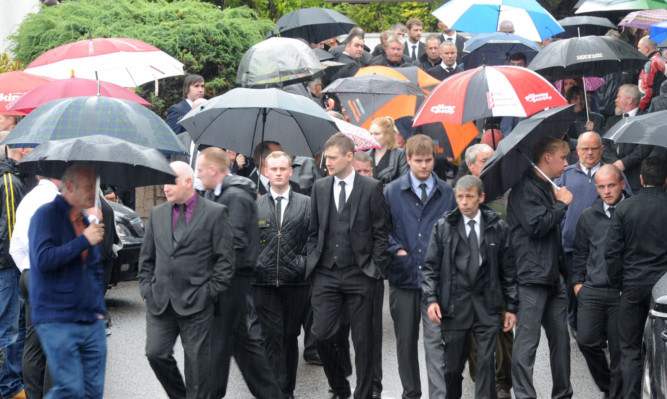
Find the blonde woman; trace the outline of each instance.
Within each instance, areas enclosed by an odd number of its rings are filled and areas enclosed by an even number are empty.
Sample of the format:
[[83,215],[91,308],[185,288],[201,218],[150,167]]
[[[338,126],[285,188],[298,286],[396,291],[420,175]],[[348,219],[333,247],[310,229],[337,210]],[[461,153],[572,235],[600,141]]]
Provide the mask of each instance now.
[[398,132],[392,117],[380,117],[373,120],[369,130],[375,139],[382,147],[378,149],[373,149],[368,152],[372,159],[373,173],[374,178],[386,184],[396,179],[409,171],[409,167],[404,150],[398,147],[396,136]]

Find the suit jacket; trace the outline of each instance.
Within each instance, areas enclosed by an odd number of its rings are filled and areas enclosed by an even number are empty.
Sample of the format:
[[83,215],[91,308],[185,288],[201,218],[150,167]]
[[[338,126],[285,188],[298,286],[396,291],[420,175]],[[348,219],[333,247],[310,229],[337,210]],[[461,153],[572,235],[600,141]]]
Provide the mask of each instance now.
[[173,204],[168,202],[153,208],[148,222],[139,258],[140,292],[146,303],[147,311],[154,315],[161,315],[170,303],[176,313],[182,316],[189,316],[201,311],[213,303],[218,294],[227,289],[234,273],[234,256],[233,239],[227,207],[199,197],[181,241],[174,247],[172,221]]
[[193,108],[185,99],[180,102],[170,107],[168,110],[166,121],[170,128],[177,134],[185,132],[185,129],[177,123]]
[[[458,33],[457,32],[455,43],[457,50],[457,64],[462,62],[463,51],[465,43],[468,40],[462,36]],[[438,37],[441,43],[446,39],[444,35],[445,34],[440,34]]]
[[[377,175],[374,178],[381,181],[383,184],[387,184],[396,179],[406,174],[409,170],[409,166],[407,162],[406,154],[404,149],[399,148],[387,151],[383,157],[385,156],[389,157],[387,165],[384,169],[377,171]],[[367,154],[373,159],[372,164],[375,164],[375,149],[370,149]]]
[[[196,174],[196,167],[191,163],[193,154],[188,155],[174,154],[170,154],[169,157],[170,162],[178,161],[182,161],[191,165]],[[177,135],[177,138],[182,142],[184,146],[189,152],[191,148],[192,139],[188,133],[185,131]],[[195,145],[195,154],[198,149],[198,145]]]
[[[382,192],[382,185],[379,181],[356,174],[352,191],[347,201],[351,206],[351,244],[357,264],[365,274],[372,278],[379,279],[385,277],[385,269],[389,259],[387,254],[389,225],[390,216]],[[333,201],[333,188],[334,176],[329,176],[316,181],[313,187],[311,199],[311,215],[307,248],[308,255],[307,259],[306,278],[308,278],[320,262],[325,242],[328,238],[328,224],[331,201]]]
[[[643,160],[650,156],[654,146],[625,143],[616,144],[609,140],[603,139],[604,148],[602,158],[604,162],[612,164],[617,160],[621,160],[625,168],[624,172],[631,187],[634,193],[641,189],[640,174],[640,167]],[[605,126],[605,132],[607,131],[622,119],[622,115],[615,115],[608,117]],[[643,114],[640,110],[637,115]]]
[[449,72],[440,65],[436,66],[426,72],[435,78],[440,80],[444,80],[449,77],[457,73],[463,72],[464,70],[458,62],[453,71]]
[[[420,41],[417,44],[417,61],[426,53],[425,48],[426,47],[424,43]],[[413,43],[412,45],[407,39],[404,43],[404,48],[403,53],[411,59],[412,59],[411,55]]]

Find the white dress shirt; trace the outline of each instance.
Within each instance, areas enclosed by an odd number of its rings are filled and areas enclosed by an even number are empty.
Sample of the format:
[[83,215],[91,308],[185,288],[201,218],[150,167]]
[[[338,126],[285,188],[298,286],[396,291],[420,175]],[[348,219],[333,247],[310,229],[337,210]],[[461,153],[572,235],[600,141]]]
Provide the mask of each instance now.
[[346,203],[349,198],[352,191],[355,177],[355,173],[354,168],[349,175],[343,179],[341,179],[334,175],[334,183],[333,192],[336,209],[339,209],[339,205],[338,202],[341,188],[339,184],[341,180],[345,182],[345,187]]
[[[468,223],[471,219],[475,221],[474,227],[478,245],[481,244],[480,226],[481,222],[481,211],[478,210],[476,216],[472,218],[467,217],[467,216],[462,214],[466,233],[466,237],[470,235],[471,228]],[[481,247],[478,253],[479,253],[479,265],[481,266],[482,264]]]
[[290,189],[288,185],[288,189],[282,194],[278,194],[272,189],[270,190],[270,194],[273,199],[277,207],[277,199],[278,197],[282,197],[281,204],[281,217],[280,215],[281,225],[284,221],[284,217],[285,211],[289,202],[289,199]]
[[51,181],[47,179],[42,179],[34,189],[24,196],[19,205],[16,211],[16,221],[10,243],[10,253],[15,263],[21,272],[30,268],[29,253],[29,244],[28,231],[31,219],[36,210],[43,205],[52,201],[59,193],[57,186]]

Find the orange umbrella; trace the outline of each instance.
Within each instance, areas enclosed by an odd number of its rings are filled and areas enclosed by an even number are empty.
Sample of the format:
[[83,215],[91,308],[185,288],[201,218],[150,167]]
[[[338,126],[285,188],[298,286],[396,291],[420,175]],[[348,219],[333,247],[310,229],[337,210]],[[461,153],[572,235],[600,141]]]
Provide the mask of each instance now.
[[385,66],[367,66],[369,67],[360,68],[355,76],[374,74],[382,75],[388,77],[403,80],[408,80],[414,83],[423,90],[427,96],[435,86],[441,82],[421,69],[415,66],[408,67],[392,68]]

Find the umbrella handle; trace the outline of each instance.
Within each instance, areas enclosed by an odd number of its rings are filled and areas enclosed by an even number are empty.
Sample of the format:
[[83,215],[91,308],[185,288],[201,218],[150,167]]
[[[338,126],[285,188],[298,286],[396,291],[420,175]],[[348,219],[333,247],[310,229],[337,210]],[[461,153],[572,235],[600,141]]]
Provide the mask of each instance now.
[[97,216],[98,214],[98,210],[100,207],[100,178],[99,176],[96,178],[95,197],[94,211],[92,215],[88,215],[88,219],[90,223],[99,224],[100,222]]
[[536,169],[540,175],[546,179],[556,190],[560,190],[560,187],[555,184],[535,163],[527,156],[520,151],[518,152],[530,163],[532,167]]

